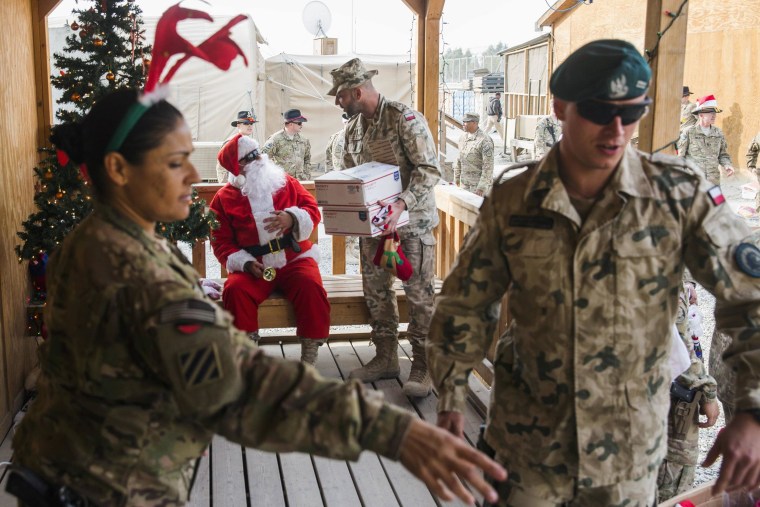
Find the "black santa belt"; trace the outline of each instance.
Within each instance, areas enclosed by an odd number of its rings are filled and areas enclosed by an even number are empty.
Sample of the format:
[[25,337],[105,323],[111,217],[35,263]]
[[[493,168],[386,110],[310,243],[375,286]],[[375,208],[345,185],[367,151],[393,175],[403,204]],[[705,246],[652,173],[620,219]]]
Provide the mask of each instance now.
[[301,250],[300,246],[291,233],[289,233],[279,238],[276,238],[263,245],[258,245],[243,247],[243,249],[254,257],[258,257],[284,250],[287,248],[291,248],[294,252],[299,253]]

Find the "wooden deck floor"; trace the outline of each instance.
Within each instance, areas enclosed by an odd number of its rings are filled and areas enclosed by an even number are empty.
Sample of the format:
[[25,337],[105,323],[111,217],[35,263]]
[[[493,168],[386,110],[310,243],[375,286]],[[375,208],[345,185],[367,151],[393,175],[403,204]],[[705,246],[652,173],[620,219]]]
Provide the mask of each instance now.
[[[423,484],[414,478],[398,463],[368,452],[363,453],[357,462],[332,460],[300,453],[267,453],[233,444],[220,437],[215,437],[207,456],[202,459],[189,505],[198,507],[317,506],[343,507],[358,506],[374,507],[403,506],[420,507],[440,505]],[[374,356],[375,349],[363,341],[337,341],[321,348],[317,368],[326,378],[345,378],[350,370],[364,364]],[[434,423],[436,416],[436,397],[432,395],[424,399],[409,399],[403,394],[401,380],[388,378],[367,386],[382,391],[388,401],[414,412],[417,416]],[[467,406],[465,417],[465,431],[467,440],[474,445],[483,416],[475,403]],[[296,344],[264,345],[267,353],[297,360],[300,356],[300,346]],[[411,364],[411,346],[402,340],[398,349],[402,380],[407,378]],[[4,493],[4,482],[0,482],[0,507],[15,506],[15,501]],[[10,449],[7,440],[0,447],[0,460],[8,460]],[[471,385],[475,390],[485,390],[473,378]],[[445,505],[462,505],[453,501]]]

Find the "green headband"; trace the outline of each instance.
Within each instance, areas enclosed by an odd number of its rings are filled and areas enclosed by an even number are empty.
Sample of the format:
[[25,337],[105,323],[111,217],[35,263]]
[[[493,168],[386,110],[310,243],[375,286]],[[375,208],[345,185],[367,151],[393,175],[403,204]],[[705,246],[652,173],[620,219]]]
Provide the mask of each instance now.
[[139,101],[129,107],[126,115],[121,121],[109,142],[106,148],[106,153],[119,150],[127,137],[136,124],[153,104],[146,105]]

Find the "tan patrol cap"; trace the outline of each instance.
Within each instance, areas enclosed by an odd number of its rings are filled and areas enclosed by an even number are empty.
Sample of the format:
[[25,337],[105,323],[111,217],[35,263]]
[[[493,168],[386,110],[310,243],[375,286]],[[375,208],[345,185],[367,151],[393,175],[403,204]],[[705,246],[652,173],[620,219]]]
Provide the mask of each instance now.
[[345,63],[339,68],[331,70],[331,74],[333,79],[333,86],[327,94],[333,96],[337,95],[341,90],[356,87],[360,85],[378,74],[378,70],[371,70],[367,71],[362,61],[358,58],[354,58]]
[[465,113],[463,117],[462,122],[474,122],[478,123],[480,119],[480,117],[477,113],[470,112],[466,113]]

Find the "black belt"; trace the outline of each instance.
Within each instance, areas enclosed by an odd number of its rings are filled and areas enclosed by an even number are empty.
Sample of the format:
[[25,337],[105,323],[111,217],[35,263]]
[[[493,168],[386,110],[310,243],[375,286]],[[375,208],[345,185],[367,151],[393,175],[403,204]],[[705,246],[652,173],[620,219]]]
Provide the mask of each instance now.
[[12,465],[6,483],[6,491],[20,500],[25,507],[86,507],[94,505],[68,487],[51,484],[34,472],[18,465]]
[[278,252],[287,248],[290,248],[297,253],[301,251],[300,246],[291,233],[289,233],[279,238],[276,238],[263,245],[258,245],[243,247],[244,250],[255,257],[259,257],[265,255]]

